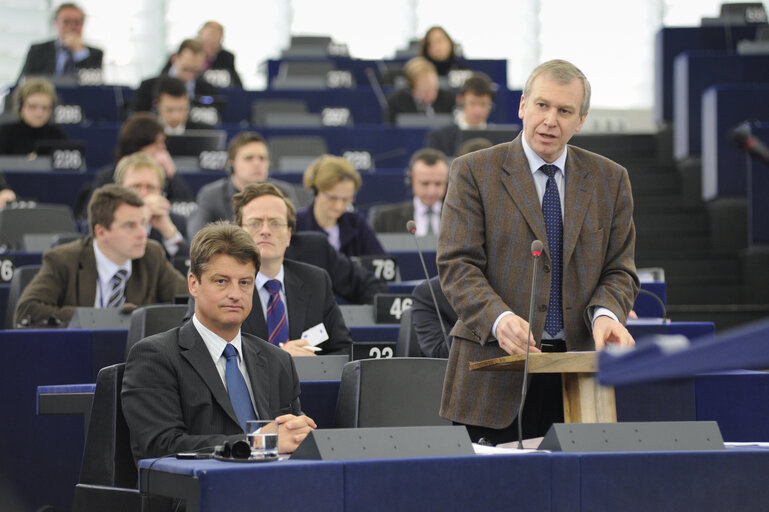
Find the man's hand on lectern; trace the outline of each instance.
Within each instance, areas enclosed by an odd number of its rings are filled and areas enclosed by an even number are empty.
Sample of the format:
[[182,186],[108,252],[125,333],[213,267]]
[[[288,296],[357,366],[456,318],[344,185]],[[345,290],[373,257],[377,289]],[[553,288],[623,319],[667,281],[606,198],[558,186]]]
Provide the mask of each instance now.
[[598,316],[593,323],[593,336],[596,350],[599,351],[603,350],[607,344],[611,343],[621,346],[631,346],[635,345],[635,341],[626,328],[622,324],[607,316]]
[[[507,314],[501,318],[497,325],[496,334],[499,346],[506,352],[511,355],[526,354],[526,339],[528,332],[528,322],[517,315],[513,314]],[[540,352],[532,335],[529,339],[530,349],[532,353]]]

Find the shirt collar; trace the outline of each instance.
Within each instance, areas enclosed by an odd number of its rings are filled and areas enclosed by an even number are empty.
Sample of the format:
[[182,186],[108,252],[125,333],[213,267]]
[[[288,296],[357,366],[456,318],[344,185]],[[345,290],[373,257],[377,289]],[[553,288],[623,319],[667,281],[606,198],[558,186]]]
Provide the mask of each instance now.
[[260,272],[257,273],[256,280],[256,286],[257,290],[261,290],[266,282],[270,280],[278,280],[281,284],[281,289],[285,294],[284,273],[284,267],[282,264],[278,273],[274,278],[270,278],[266,276]]
[[568,146],[565,147],[563,152],[555,161],[550,164],[546,162],[530,148],[526,141],[525,136],[521,136],[522,146],[530,168],[531,173],[534,174],[542,165],[554,165],[558,167],[565,176],[565,164],[568,150]]
[[[228,343],[226,340],[206,327],[198,318],[194,313],[192,320],[194,325],[204,342],[215,364],[223,354],[223,352]],[[242,340],[240,328],[236,335],[230,343],[236,349],[239,359],[242,360]]]
[[[414,211],[416,217],[421,217],[425,215],[428,208],[419,198],[415,196],[413,199]],[[442,201],[438,201],[430,208],[435,214],[440,213],[442,205]]]
[[93,246],[96,263],[97,271],[99,278],[105,282],[109,281],[119,269],[124,269],[127,273],[127,278],[130,277],[132,269],[132,262],[129,258],[123,265],[117,265],[105,255],[98,247],[98,242],[94,239],[92,246]]

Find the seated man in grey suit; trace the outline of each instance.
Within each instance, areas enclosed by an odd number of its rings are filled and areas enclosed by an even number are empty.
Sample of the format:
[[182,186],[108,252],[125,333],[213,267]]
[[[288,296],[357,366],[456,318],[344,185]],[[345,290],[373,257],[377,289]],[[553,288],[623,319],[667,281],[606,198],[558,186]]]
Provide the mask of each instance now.
[[172,301],[176,295],[188,293],[185,279],[169,262],[161,245],[147,238],[144,203],[140,196],[132,190],[116,185],[105,185],[95,191],[88,205],[88,213],[91,236],[61,245],[45,253],[41,269],[25,289],[20,298],[15,312],[14,325],[56,325],[69,322],[77,307],[121,307],[127,304],[138,306]]
[[351,335],[333,295],[330,278],[326,271],[315,266],[286,259],[285,254],[289,245],[296,222],[296,211],[293,205],[277,187],[268,183],[256,183],[248,185],[233,198],[235,222],[252,236],[260,251],[261,267],[257,276],[253,302],[255,306],[243,324],[243,330],[265,339],[295,356],[314,356],[317,350],[301,335],[307,330],[320,325],[325,329],[329,339],[317,345],[319,355],[349,353]]
[[407,201],[379,208],[372,221],[372,226],[377,233],[393,232],[398,233],[406,233],[406,223],[410,220],[414,220],[417,226],[416,235],[421,236],[425,235],[438,234],[442,204],[447,189],[449,169],[446,157],[442,152],[434,149],[425,148],[418,151],[412,156],[408,166],[406,182],[413,194],[412,200]]
[[258,183],[267,181],[276,185],[296,204],[297,200],[297,192],[299,188],[289,183],[268,178],[269,174],[269,150],[265,139],[259,134],[255,132],[241,132],[234,136],[228,146],[228,163],[231,168],[230,176],[217,180],[202,187],[198,193],[196,200],[199,208],[189,216],[188,222],[187,233],[190,238],[200,229],[208,223],[220,220],[231,220],[234,213],[232,207],[232,197],[250,183]]
[[189,293],[196,299],[194,317],[180,327],[143,339],[131,349],[126,364],[122,388],[123,412],[130,431],[133,455],[136,460],[185,451],[210,451],[217,445],[244,439],[246,421],[254,419],[275,419],[279,426],[279,452],[291,453],[317,424],[300,412],[300,386],[293,360],[289,354],[252,335],[241,332],[241,325],[251,311],[255,277],[260,267],[259,250],[247,233],[238,227],[223,222],[204,227],[191,243],[191,268],[188,277]]
[[20,76],[41,75],[63,76],[73,74],[79,69],[102,69],[103,52],[99,49],[87,46],[83,43],[82,34],[85,18],[85,13],[80,7],[73,3],[63,3],[55,10],[54,21],[58,34],[56,39],[42,43],[32,45],[29,50]]

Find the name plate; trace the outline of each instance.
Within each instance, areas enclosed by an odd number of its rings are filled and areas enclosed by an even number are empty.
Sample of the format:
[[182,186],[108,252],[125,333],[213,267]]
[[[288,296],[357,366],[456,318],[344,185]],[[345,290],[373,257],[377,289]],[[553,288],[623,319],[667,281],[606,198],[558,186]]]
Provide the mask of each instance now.
[[225,169],[228,159],[228,155],[227,151],[221,150],[207,150],[205,151],[201,151],[199,155],[199,165],[201,169],[221,171]]
[[343,152],[342,156],[353,164],[356,170],[361,171],[371,171],[374,167],[374,159],[370,152],[363,150],[348,150]]
[[79,124],[83,121],[84,117],[82,109],[80,105],[72,104],[60,104],[55,107],[53,115],[55,124],[67,124],[74,125]]
[[357,257],[357,261],[365,268],[375,274],[376,277],[385,281],[390,282],[396,281],[397,277],[397,262],[394,257],[385,255],[375,256],[368,255]]
[[321,122],[323,126],[346,126],[351,120],[351,114],[349,109],[344,107],[325,107],[321,112]]
[[204,80],[215,86],[219,88],[225,88],[230,87],[232,81],[231,76],[228,70],[224,69],[210,69],[205,71],[203,75]]
[[404,311],[409,310],[414,300],[410,294],[377,294],[374,298],[375,323],[380,324],[396,324],[400,323],[401,317]]
[[207,106],[197,105],[190,108],[189,120],[196,122],[213,126],[218,125],[219,119],[219,115],[215,106]]
[[52,149],[51,154],[51,165],[54,170],[80,170],[84,165],[84,159],[82,149],[75,147],[68,148],[64,147],[60,147]]
[[373,359],[394,358],[395,349],[396,342],[354,342],[352,345],[352,360],[369,359]]
[[4,255],[0,259],[0,283],[6,284],[11,282],[15,269],[15,265],[13,257]]

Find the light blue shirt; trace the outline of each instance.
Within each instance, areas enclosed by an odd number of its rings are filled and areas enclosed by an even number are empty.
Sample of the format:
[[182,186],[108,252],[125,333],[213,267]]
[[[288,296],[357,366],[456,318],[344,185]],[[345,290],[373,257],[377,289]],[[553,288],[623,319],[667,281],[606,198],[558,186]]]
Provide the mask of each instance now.
[[279,272],[274,278],[270,278],[259,272],[256,277],[255,284],[257,288],[265,321],[267,320],[267,307],[270,296],[269,291],[264,286],[267,281],[272,280],[278,280],[281,284],[281,289],[279,293],[282,302],[283,302],[286,313],[286,325],[289,326],[289,314],[285,292],[284,271],[283,265],[281,265]]
[[119,269],[123,269],[127,271],[126,281],[130,278],[132,269],[132,262],[129,258],[123,265],[117,265],[106,256],[98,247],[98,242],[94,239],[93,246],[97,271],[97,281],[94,307],[100,308],[105,306],[105,302],[107,302],[111,292],[111,281],[115,274]]
[[[55,74],[61,76],[63,73],[69,51],[62,46],[61,42],[57,39],[55,42],[56,54],[56,67]],[[75,52],[72,52],[72,58],[75,63],[79,63],[85,59],[90,55],[90,51],[87,46]]]

